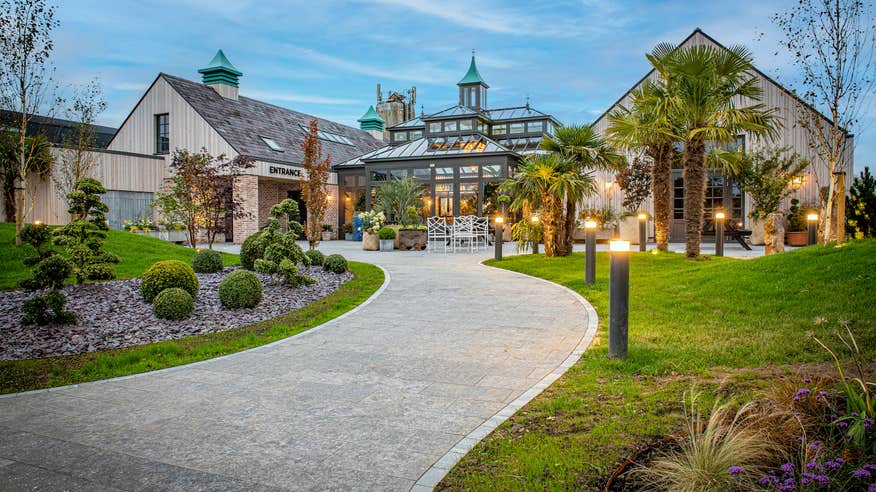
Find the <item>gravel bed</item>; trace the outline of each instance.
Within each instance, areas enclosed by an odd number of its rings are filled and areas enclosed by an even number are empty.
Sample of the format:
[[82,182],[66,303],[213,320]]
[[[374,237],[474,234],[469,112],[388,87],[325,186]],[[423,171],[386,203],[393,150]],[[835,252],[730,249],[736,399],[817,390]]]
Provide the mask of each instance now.
[[351,273],[335,274],[318,267],[301,268],[301,272],[318,280],[314,285],[295,288],[282,285],[271,285],[266,276],[258,274],[264,287],[262,301],[256,308],[231,310],[222,308],[218,295],[218,284],[235,268],[227,268],[222,272],[211,274],[198,274],[199,290],[193,315],[187,320],[174,321],[157,319],[153,314],[151,305],[144,302],[139,295],[140,279],[120,280],[74,286],[67,286],[63,289],[68,298],[67,309],[75,311],[79,319],[77,325],[21,326],[21,303],[34,294],[22,291],[0,291],[0,360],[15,360],[85,353],[99,350],[114,349],[201,334],[223,331],[248,325],[285,314],[314,302],[332,293],[343,283],[353,278]]

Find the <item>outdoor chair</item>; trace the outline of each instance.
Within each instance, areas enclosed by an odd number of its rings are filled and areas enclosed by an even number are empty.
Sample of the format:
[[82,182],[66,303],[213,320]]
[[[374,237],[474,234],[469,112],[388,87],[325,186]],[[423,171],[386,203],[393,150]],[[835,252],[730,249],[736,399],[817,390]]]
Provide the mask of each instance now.
[[452,251],[455,252],[457,247],[461,247],[464,242],[468,242],[469,252],[473,252],[476,238],[474,227],[475,221],[475,216],[460,216],[454,220],[452,228]]
[[433,216],[427,219],[427,252],[433,252],[435,247],[434,244],[439,243],[441,244],[445,253],[447,252],[448,246],[452,240],[452,236],[451,231],[444,217]]
[[475,217],[474,228],[476,247],[479,251],[482,245],[485,250],[488,246],[490,241],[489,226],[489,221],[488,217]]

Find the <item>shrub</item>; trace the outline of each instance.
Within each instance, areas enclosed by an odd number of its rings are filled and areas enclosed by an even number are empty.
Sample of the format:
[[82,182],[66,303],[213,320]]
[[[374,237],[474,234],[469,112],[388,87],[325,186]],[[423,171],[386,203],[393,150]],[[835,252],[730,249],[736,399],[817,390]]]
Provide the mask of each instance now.
[[47,294],[35,297],[24,302],[22,306],[22,324],[27,325],[36,325],[43,326],[51,323],[66,324],[71,324],[76,323],[77,317],[75,313],[71,311],[65,311],[66,299],[65,295],[59,290],[51,290]]
[[384,227],[379,229],[378,233],[379,239],[384,240],[395,239],[396,234],[395,230],[389,227]]
[[259,279],[253,273],[246,270],[235,270],[223,279],[219,286],[218,291],[219,297],[223,307],[230,309],[247,308],[252,308],[259,304],[262,298],[262,285]]
[[155,298],[153,302],[153,312],[156,317],[161,319],[176,320],[181,320],[190,317],[194,309],[194,301],[192,296],[186,291],[180,288],[168,288],[160,292]]
[[262,232],[260,231],[249,236],[242,242],[240,257],[241,265],[248,270],[253,270],[255,261],[263,256],[265,248],[264,244],[261,240]]
[[304,253],[306,257],[310,260],[311,265],[316,266],[322,266],[326,257],[320,251],[316,250],[309,250]]
[[224,267],[223,261],[220,253],[209,249],[204,250],[199,250],[194,256],[192,260],[192,266],[194,271],[198,273],[214,273],[222,271]]
[[33,266],[41,260],[55,253],[51,248],[52,231],[50,227],[42,223],[28,224],[24,225],[20,233],[20,237],[21,241],[32,246],[37,252],[37,256],[24,259],[25,266]]
[[331,232],[333,229],[332,225],[327,223],[326,224],[322,224],[322,231],[325,232]]
[[177,287],[187,291],[193,298],[197,296],[199,283],[194,271],[190,265],[178,260],[167,260],[157,262],[144,273],[141,284],[141,296],[146,302],[151,303],[158,294],[165,289]]
[[73,266],[67,259],[60,255],[55,254],[42,259],[36,266],[33,271],[33,278],[20,280],[18,285],[27,290],[58,289],[62,287],[65,279],[71,275],[73,271]]
[[338,274],[345,273],[348,267],[347,261],[342,255],[338,254],[332,254],[325,258],[323,265],[324,269],[331,272]]
[[304,238],[304,226],[300,222],[292,220],[288,224],[288,228],[289,232],[291,232],[295,235],[296,239]]
[[299,273],[295,264],[290,260],[286,259],[281,262],[278,269],[278,273],[282,276],[282,280],[284,284],[295,287],[316,283],[316,280],[311,277]]

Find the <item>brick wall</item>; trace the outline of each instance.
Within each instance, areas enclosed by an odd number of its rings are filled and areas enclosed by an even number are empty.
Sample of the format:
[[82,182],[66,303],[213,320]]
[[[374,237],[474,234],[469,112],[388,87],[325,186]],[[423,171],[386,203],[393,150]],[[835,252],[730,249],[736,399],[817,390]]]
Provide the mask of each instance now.
[[259,180],[258,176],[252,175],[243,175],[235,178],[233,191],[234,195],[240,202],[243,210],[250,213],[246,216],[242,218],[235,218],[233,224],[233,243],[242,243],[245,238],[259,230],[259,218],[256,212],[259,208]]

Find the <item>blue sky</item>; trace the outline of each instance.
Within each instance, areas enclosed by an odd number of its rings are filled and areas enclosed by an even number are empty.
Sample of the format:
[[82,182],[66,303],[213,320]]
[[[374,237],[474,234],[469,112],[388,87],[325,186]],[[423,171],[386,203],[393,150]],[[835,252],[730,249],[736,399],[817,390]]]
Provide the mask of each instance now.
[[[775,53],[780,36],[769,20],[772,13],[789,5],[791,1],[640,1],[584,0],[559,2],[386,0],[284,2],[230,0],[78,0],[61,2],[58,15],[62,24],[55,37],[57,74],[64,84],[82,83],[98,75],[109,105],[100,122],[117,127],[160,71],[199,81],[196,70],[208,63],[219,47],[242,73],[241,94],[352,125],[375,100],[377,82],[386,90],[418,87],[418,101],[428,113],[456,103],[456,83],[466,71],[472,49],[476,49],[480,72],[490,85],[490,107],[522,105],[529,96],[532,105],[565,123],[593,121],[649,69],[644,54],[660,41],[680,42],[697,26],[724,44],[743,43],[754,52],[757,68],[778,79],[794,77],[790,57]],[[874,104],[857,131],[856,168],[876,164]]]

